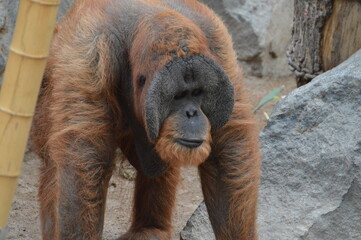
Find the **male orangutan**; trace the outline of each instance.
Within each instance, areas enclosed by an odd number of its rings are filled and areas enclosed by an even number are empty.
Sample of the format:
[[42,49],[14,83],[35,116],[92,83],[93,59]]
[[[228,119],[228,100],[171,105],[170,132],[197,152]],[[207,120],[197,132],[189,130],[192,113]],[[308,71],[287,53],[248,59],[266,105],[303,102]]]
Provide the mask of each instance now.
[[78,0],[66,17],[57,27],[44,79],[32,133],[35,149],[43,160],[39,193],[43,240],[90,240],[102,238],[104,212],[108,183],[114,167],[114,152],[118,146],[137,171],[132,225],[128,232],[119,239],[126,240],[167,240],[171,238],[171,220],[181,165],[198,165],[204,197],[217,240],[257,239],[255,226],[257,194],[259,181],[259,152],[254,122],[242,88],[242,76],[229,34],[220,19],[208,8],[195,0]]

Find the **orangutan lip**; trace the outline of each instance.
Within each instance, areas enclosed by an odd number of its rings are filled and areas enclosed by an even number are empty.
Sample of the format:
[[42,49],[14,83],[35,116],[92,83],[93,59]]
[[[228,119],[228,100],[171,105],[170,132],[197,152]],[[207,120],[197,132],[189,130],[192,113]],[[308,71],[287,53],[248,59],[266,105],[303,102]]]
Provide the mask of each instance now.
[[191,148],[196,148],[200,146],[203,142],[205,140],[199,139],[183,139],[179,138],[181,139],[176,139],[176,142],[186,147]]

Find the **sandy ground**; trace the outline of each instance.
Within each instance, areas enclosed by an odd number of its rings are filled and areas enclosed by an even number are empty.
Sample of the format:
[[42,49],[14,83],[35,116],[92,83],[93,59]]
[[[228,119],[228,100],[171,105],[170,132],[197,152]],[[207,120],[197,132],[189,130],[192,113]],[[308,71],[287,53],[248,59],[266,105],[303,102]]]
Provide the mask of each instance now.
[[[20,178],[9,221],[9,230],[7,239],[20,240],[41,239],[39,227],[39,210],[37,201],[38,175],[38,171],[40,164],[40,160],[31,152],[27,152],[24,161],[22,169],[22,175]],[[123,177],[119,172],[115,172],[110,182],[107,202],[104,231],[103,235],[105,240],[114,240],[127,230],[129,226],[131,209],[132,193],[134,186],[134,182]],[[177,202],[173,220],[174,224],[174,230],[173,239],[178,240],[180,232],[191,215],[203,198],[196,168],[184,168],[182,172],[182,181],[178,189],[177,198]],[[253,106],[257,105],[260,99],[276,87],[284,86],[284,90],[279,96],[285,95],[295,88],[295,82],[293,78],[277,78],[279,79],[266,78],[246,77],[246,88],[251,98],[251,102]],[[272,101],[263,107],[256,115],[260,132],[267,122],[264,116],[264,112],[271,113],[276,101]]]

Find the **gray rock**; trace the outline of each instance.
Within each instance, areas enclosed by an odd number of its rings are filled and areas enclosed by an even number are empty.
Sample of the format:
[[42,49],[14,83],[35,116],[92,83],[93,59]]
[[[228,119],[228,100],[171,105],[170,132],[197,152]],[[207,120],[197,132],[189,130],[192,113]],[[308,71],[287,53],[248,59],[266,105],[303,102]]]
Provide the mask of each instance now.
[[4,58],[4,56],[0,55],[0,74],[2,74],[4,72],[5,68],[6,62]]
[[186,226],[180,234],[180,240],[215,240],[215,236],[212,229],[210,221],[208,215],[205,203],[203,201],[192,215],[188,222]]
[[227,26],[233,38],[235,48],[237,51],[239,59],[248,73],[261,76],[267,75],[276,76],[287,76],[291,74],[288,68],[286,56],[286,51],[291,41],[291,35],[293,20],[293,8],[294,0],[260,0],[256,1],[252,0],[200,0],[215,11],[223,20]]
[[61,0],[61,6],[60,4],[59,9],[58,15],[57,18],[59,22],[64,15],[65,15],[72,5],[74,1],[75,0]]
[[[361,240],[361,64],[361,50],[337,67],[317,77],[310,83],[292,92],[283,100],[278,103],[267,126],[261,135],[263,156],[262,173],[262,182],[260,188],[258,221],[259,231],[259,239],[266,240],[357,240]],[[203,233],[212,231],[203,206],[201,206],[193,215],[181,235],[183,240],[200,239],[198,240],[215,239]],[[198,232],[202,233],[201,237],[194,238]]]
[[[3,77],[3,73],[5,65],[9,51],[9,47],[11,42],[16,20],[19,1],[13,0],[0,0],[0,85]],[[58,19],[60,19],[65,14],[67,10],[72,4],[73,0],[62,0],[59,8]]]
[[0,228],[0,239],[5,239],[5,235],[6,236],[8,231],[7,228]]
[[361,239],[361,194],[359,190],[361,186],[361,58],[361,50],[347,61],[330,71],[321,75],[305,86],[294,91],[277,105],[266,128],[261,135],[263,146],[263,166],[262,184],[260,189],[259,222],[260,239],[276,239],[280,240],[299,239],[331,239],[336,240]]
[[19,1],[9,0],[0,0],[0,83],[1,85],[3,72],[5,68],[7,57],[9,51],[9,47],[12,37],[13,32],[15,25],[16,17],[18,6]]

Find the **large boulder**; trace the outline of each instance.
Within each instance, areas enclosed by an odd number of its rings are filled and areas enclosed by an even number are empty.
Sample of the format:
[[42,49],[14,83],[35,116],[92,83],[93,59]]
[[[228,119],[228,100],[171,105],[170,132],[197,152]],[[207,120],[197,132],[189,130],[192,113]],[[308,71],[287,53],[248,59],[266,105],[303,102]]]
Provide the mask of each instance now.
[[251,74],[261,76],[265,75],[278,76],[287,76],[291,74],[287,64],[286,51],[291,41],[291,35],[293,20],[294,4],[294,0],[260,0],[256,1],[252,0],[199,0],[211,8],[222,18],[229,30],[233,38],[234,46],[237,51],[239,59],[246,71]]
[[[0,0],[0,85],[1,85],[2,80],[7,58],[9,51],[9,47],[11,42],[14,29],[16,20],[19,1],[13,0]],[[68,9],[72,4],[74,0],[62,0],[59,8],[58,19],[59,19],[66,13]]]
[[262,184],[260,189],[259,222],[261,239],[311,239],[332,239],[336,240],[361,239],[361,69],[361,50],[344,63],[330,71],[319,76],[309,84],[292,92],[281,102],[277,105],[267,126],[261,135],[263,146],[263,167]]
[[[332,70],[320,75],[310,83],[292,92],[283,100],[278,103],[267,126],[261,135],[263,156],[262,173],[262,182],[260,188],[258,225],[259,229],[259,238],[263,240],[287,240],[291,239],[308,240],[352,240],[361,239],[361,64],[361,49],[345,62]],[[202,225],[197,223],[205,223],[205,207],[200,207],[191,218],[181,235],[182,240],[213,240],[212,234],[194,238],[196,232],[212,232],[209,221]]]

